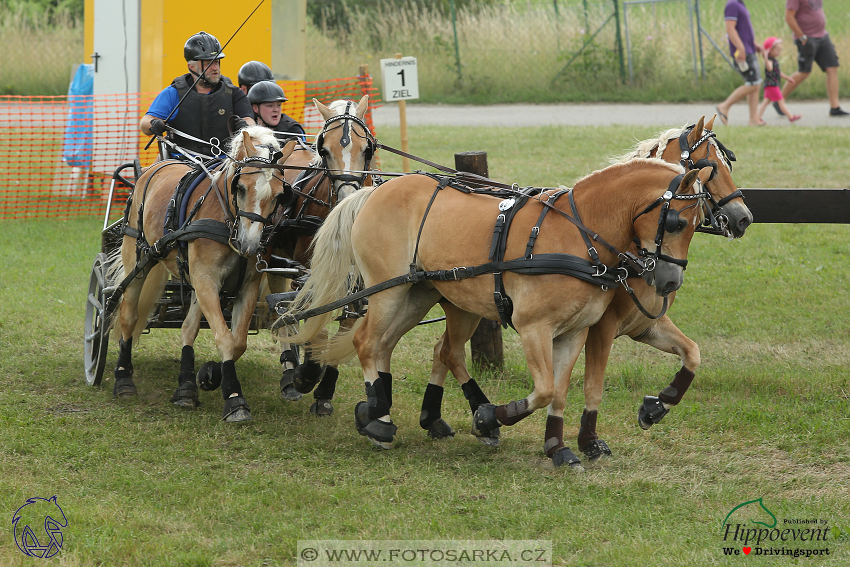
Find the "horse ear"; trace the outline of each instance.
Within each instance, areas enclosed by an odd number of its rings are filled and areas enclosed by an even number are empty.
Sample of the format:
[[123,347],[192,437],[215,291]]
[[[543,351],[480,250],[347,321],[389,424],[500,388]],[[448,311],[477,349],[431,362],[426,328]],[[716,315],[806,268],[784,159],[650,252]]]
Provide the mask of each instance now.
[[257,151],[252,141],[250,136],[246,130],[242,130],[243,142],[243,148],[246,153],[246,156],[253,157],[257,155]]
[[315,98],[313,100],[315,106],[317,110],[322,116],[325,121],[326,121],[333,116],[333,112],[330,109]]
[[363,119],[368,108],[369,94],[365,94],[358,103],[358,107],[356,111],[356,115],[359,119]]
[[705,184],[710,178],[714,169],[713,167],[709,166],[708,167],[704,167],[699,170],[699,179],[702,184]]
[[716,118],[717,114],[713,115],[709,121],[705,123],[704,129],[706,130],[713,131],[714,122]]
[[276,162],[282,166],[290,156],[294,150],[296,146],[296,140],[292,140],[287,143],[284,146],[281,150],[282,157]]
[[[680,194],[685,194],[693,191],[693,186],[697,178],[702,171],[706,169],[710,172],[712,168],[710,167],[708,168],[703,168],[703,170],[691,170],[686,173],[684,177],[680,183],[679,190]],[[707,181],[708,176],[706,176]]]
[[692,147],[699,140],[702,135],[704,128],[704,121],[705,117],[703,115],[700,119],[695,126],[691,131],[688,137],[688,144]]

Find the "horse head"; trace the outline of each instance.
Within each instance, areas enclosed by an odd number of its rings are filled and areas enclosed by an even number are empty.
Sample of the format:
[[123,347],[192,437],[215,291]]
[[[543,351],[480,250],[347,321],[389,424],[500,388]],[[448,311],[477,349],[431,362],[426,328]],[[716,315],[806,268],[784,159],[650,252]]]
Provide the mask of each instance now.
[[684,273],[687,263],[687,254],[690,242],[697,227],[703,221],[703,209],[700,205],[708,194],[702,188],[712,174],[713,168],[708,166],[698,170],[694,169],[675,177],[661,196],[644,208],[633,220],[638,242],[654,242],[654,249],[638,244],[639,254],[646,259],[646,268],[641,275],[649,286],[654,286],[657,295],[666,296],[680,288],[684,280]]
[[296,142],[291,140],[282,148],[270,129],[259,126],[252,126],[240,131],[231,140],[231,159],[225,173],[235,219],[230,245],[238,253],[245,257],[257,254],[263,246],[263,233],[266,226],[270,225],[277,209],[290,203],[294,196],[291,188],[275,165],[282,165],[295,148]]
[[368,105],[368,95],[364,95],[358,103],[348,100],[338,100],[326,106],[314,98],[314,105],[326,122],[316,140],[316,149],[331,179],[335,201],[331,203],[332,206],[363,186],[375,148],[375,141],[364,120]]
[[49,558],[55,555],[61,548],[63,544],[63,535],[61,530],[68,527],[68,521],[63,511],[56,501],[58,497],[54,496],[49,499],[37,497],[31,498],[14,513],[12,521],[15,540],[18,547],[26,556],[42,558]]
[[705,187],[709,194],[710,207],[708,213],[711,225],[727,236],[737,238],[743,237],[747,227],[753,222],[752,213],[744,203],[743,196],[736,186],[731,176],[732,162],[736,160],[735,155],[716,139],[713,130],[715,116],[706,123],[703,115],[694,127],[683,130],[679,137],[679,148],[669,144],[664,153],[664,159],[671,162],[678,159],[685,169],[697,169],[711,165],[714,170]]

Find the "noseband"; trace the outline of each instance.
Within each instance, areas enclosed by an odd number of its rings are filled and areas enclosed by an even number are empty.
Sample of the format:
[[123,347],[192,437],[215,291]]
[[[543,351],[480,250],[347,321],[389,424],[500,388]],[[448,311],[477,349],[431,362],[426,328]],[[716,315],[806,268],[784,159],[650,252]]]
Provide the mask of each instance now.
[[[718,151],[731,173],[732,167],[732,162],[737,160],[735,154],[727,148],[716,138],[716,134],[710,130],[704,130],[703,135],[692,145],[688,144],[688,137],[696,125],[691,125],[684,130],[679,137],[680,155],[680,163],[686,170],[701,169],[705,167],[712,167],[712,172],[705,186],[713,180],[717,173],[718,163],[708,159],[712,138],[717,145]],[[732,200],[739,197],[743,200],[743,194],[740,189],[717,201],[709,190],[707,194],[707,200],[712,204],[711,208],[705,205],[705,215],[704,226],[725,235],[728,231],[728,218],[723,212],[723,207]],[[705,156],[694,162],[691,157],[694,151],[703,143],[707,143]]]

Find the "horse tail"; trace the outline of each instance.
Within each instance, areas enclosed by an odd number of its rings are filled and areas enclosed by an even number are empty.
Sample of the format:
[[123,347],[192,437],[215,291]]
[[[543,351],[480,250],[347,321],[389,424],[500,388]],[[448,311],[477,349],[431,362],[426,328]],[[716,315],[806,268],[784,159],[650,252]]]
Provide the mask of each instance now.
[[[353,292],[360,279],[360,273],[357,266],[351,239],[351,233],[356,217],[365,204],[374,188],[363,188],[341,201],[330,213],[318,231],[313,243],[313,254],[310,262],[311,274],[306,283],[296,297],[287,315],[296,315],[301,312],[333,302]],[[317,352],[322,350],[322,344],[327,342],[327,335],[322,333],[334,318],[333,311],[310,318],[305,321],[298,333],[288,340],[298,343],[314,341],[313,347]]]
[[[139,317],[133,332],[134,344],[138,344],[139,338],[146,327],[148,321],[161,297],[169,275],[164,266],[157,262],[146,274],[140,295],[137,310]],[[107,287],[113,287],[118,285],[125,279],[127,272],[122,257],[122,247],[119,247],[107,254],[106,268],[106,277]],[[117,325],[114,330],[116,340],[120,338],[120,330]]]

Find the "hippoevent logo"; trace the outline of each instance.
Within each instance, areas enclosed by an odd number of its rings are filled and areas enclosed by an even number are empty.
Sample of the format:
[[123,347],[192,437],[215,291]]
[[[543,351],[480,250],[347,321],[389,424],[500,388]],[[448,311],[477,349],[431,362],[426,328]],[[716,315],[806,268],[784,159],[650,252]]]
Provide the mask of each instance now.
[[24,555],[39,558],[50,558],[57,554],[63,545],[63,538],[62,529],[68,527],[68,522],[63,511],[57,502],[57,495],[49,499],[37,497],[30,498],[15,513],[12,520],[14,537],[17,546]]
[[836,529],[830,530],[827,521],[815,518],[796,518],[779,520],[775,514],[764,504],[763,498],[742,502],[733,508],[726,516],[721,527],[721,534],[723,542],[723,555],[736,555],[809,557],[830,555],[828,544],[830,532],[834,535]]

